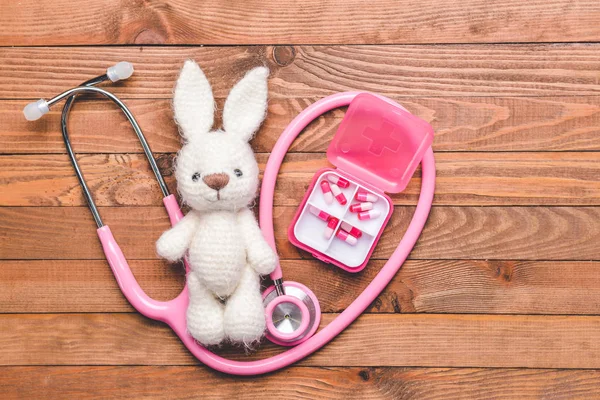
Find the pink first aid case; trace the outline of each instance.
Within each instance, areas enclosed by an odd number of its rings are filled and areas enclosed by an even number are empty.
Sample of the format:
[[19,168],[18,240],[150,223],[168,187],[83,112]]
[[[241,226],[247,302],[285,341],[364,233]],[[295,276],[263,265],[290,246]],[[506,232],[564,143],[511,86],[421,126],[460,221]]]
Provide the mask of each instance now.
[[[289,241],[299,248],[310,252],[318,259],[335,265],[349,272],[359,272],[365,267],[393,211],[393,204],[387,193],[398,193],[404,190],[426,151],[433,142],[433,129],[427,122],[413,115],[393,101],[372,94],[364,93],[357,96],[351,103],[327,151],[327,158],[337,168],[325,168],[316,172],[288,230]],[[377,197],[372,206],[378,216],[370,219],[358,219],[358,213],[350,211],[351,205],[361,203],[356,198],[358,192],[371,194]],[[325,181],[332,185],[341,177],[348,182],[347,187],[339,187],[346,201],[343,205],[335,197],[330,205],[326,202],[321,183]]]

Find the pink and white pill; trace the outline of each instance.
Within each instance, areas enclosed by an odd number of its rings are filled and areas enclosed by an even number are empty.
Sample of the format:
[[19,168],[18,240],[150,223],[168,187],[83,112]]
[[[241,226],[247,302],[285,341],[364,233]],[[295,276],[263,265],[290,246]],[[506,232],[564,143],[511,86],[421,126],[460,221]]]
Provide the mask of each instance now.
[[334,199],[333,196],[330,185],[327,181],[323,180],[320,184],[321,189],[325,201],[328,205],[332,204]]
[[346,188],[350,185],[349,181],[339,176],[332,174],[328,174],[327,177],[329,181],[337,185],[342,188]]
[[331,217],[325,229],[324,234],[324,235],[326,239],[330,239],[332,236],[339,221],[340,220],[334,217]]
[[341,229],[339,229],[336,234],[336,237],[340,239],[353,246],[357,244],[358,239],[347,232]]
[[378,199],[379,198],[375,195],[362,189],[359,189],[356,194],[355,198],[359,201],[364,202],[369,202],[373,203],[377,201]]
[[370,211],[366,211],[358,213],[358,219],[361,220],[366,220],[378,218],[381,214],[380,211],[376,210],[368,210]]
[[342,222],[340,226],[341,226],[342,229],[358,239],[362,236],[362,231],[346,222]]
[[337,185],[332,183],[330,186],[332,192],[336,200],[337,200],[339,204],[344,205],[348,202],[345,196]]
[[309,207],[309,211],[320,219],[324,221],[328,221],[331,216],[327,213],[314,206],[310,205]]
[[350,205],[350,211],[355,213],[357,212],[368,211],[373,209],[373,203],[369,202],[361,202],[363,203],[358,203]]

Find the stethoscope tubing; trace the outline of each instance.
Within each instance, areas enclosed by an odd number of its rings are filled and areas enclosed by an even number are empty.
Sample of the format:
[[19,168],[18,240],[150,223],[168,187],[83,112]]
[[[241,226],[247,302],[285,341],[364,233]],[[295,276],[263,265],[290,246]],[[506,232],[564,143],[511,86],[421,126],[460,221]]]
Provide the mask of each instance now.
[[[186,285],[182,291],[175,299],[166,302],[153,300],[143,290],[138,283],[108,226],[99,224],[98,234],[110,266],[121,290],[131,304],[142,314],[150,318],[167,323],[174,331],[193,355],[201,362],[218,371],[238,375],[255,375],[267,373],[280,369],[300,360],[316,351],[332,340],[355,320],[377,297],[385,288],[400,268],[417,241],[425,224],[431,208],[435,186],[435,164],[433,152],[429,147],[422,160],[422,179],[421,190],[416,210],[404,236],[396,249],[379,272],[367,287],[347,308],[325,327],[304,342],[282,353],[265,359],[253,361],[238,361],[230,360],[213,353],[196,342],[186,330],[185,312],[189,301]],[[346,92],[329,96],[311,105],[297,116],[283,132],[273,149],[266,166],[261,189],[259,212],[260,225],[267,242],[276,250],[273,222],[273,196],[277,175],[284,157],[293,141],[310,122],[322,114],[332,109],[347,105],[361,92]],[[111,93],[99,88],[86,86],[70,89],[50,101],[55,102],[81,92],[94,92],[102,94],[117,104],[128,118],[142,143],[148,159],[154,161],[149,147],[140,129],[128,108]],[[165,186],[160,185],[165,195],[163,202],[173,225],[183,217],[174,195],[168,193]],[[282,282],[282,272],[279,264],[271,276],[276,284]],[[164,184],[157,167],[155,173]],[[184,261],[187,271],[190,266]]]
[[91,212],[96,223],[99,228],[103,226],[102,220],[87,185],[77,161],[69,138],[67,126],[69,113],[77,95],[81,93],[94,93],[102,95],[110,100],[118,106],[125,115],[132,126],[136,134],[152,170],[156,178],[164,198],[170,195],[168,188],[161,174],[148,143],[140,127],[132,113],[124,103],[116,96],[107,90],[93,86],[108,79],[103,75],[85,82],[81,86],[70,89],[56,96],[48,101],[48,107],[63,99],[67,99],[63,108],[61,119],[61,127],[63,138],[68,155],[74,168],[79,182],[82,188]]

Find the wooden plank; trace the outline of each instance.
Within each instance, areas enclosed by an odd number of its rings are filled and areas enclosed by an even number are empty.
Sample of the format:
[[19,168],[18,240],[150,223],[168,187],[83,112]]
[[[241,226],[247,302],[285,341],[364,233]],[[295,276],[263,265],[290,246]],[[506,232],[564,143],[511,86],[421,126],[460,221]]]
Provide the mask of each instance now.
[[[600,207],[434,207],[421,237],[411,254],[412,259],[488,259],[511,260],[600,260]],[[104,259],[95,231],[95,225],[87,207],[0,207],[0,259]],[[128,259],[152,259],[156,258],[154,242],[169,225],[164,209],[160,207],[109,207],[99,209],[106,224],[109,225]],[[387,259],[395,248],[409,222],[415,208],[397,206],[373,254],[374,259]],[[283,259],[311,258],[309,254],[291,245],[287,238],[287,230],[295,211],[295,207],[275,207],[274,212],[276,240],[279,253]]]
[[597,41],[600,37],[597,21],[600,17],[600,8],[596,2],[588,0],[555,0],[530,3],[508,0],[499,5],[479,0],[466,0],[459,5],[450,1],[397,2],[389,0],[366,3],[357,0],[321,2],[317,0],[309,0],[299,3],[290,0],[280,1],[247,1],[235,5],[214,0],[193,5],[185,3],[162,1],[150,4],[131,2],[115,5],[107,1],[80,1],[75,9],[66,1],[56,2],[26,0],[18,3],[6,2],[0,8],[0,45],[26,45],[171,44],[216,44],[355,43],[427,43]]
[[[436,133],[434,144],[434,151],[553,151],[600,150],[600,97],[488,97],[410,98],[393,95],[391,97],[415,114],[431,123]],[[125,118],[117,108],[108,101],[84,100],[74,106],[69,121],[71,139],[76,150],[81,153],[141,153],[142,149]],[[22,110],[28,100],[0,101],[0,116],[3,122],[0,132],[0,154],[33,153],[65,153],[60,127],[60,108],[53,109],[40,123],[31,124],[23,118]],[[141,126],[154,152],[177,152],[181,146],[170,103],[167,99],[146,100],[130,99],[127,103]],[[270,99],[267,119],[252,143],[256,152],[269,152],[289,122],[299,113],[319,98],[299,98],[295,99]],[[344,109],[326,114],[310,125],[291,147],[291,152],[325,152],[344,115]]]
[[[597,272],[600,266],[598,262],[544,262],[457,260],[408,260],[383,293],[366,312],[373,313],[454,313],[596,315],[600,309],[600,277]],[[106,262],[99,260],[29,260],[29,261],[0,261],[0,313],[127,312],[133,312],[132,308],[122,295]],[[342,312],[368,284],[379,271],[385,261],[375,259],[361,274],[349,275],[315,260],[284,260],[282,264],[286,280],[301,282],[309,287],[318,297],[322,312]],[[183,269],[176,265],[169,267],[161,261],[135,260],[131,262],[132,270],[142,286],[150,296],[162,300],[168,300],[178,295],[183,285]]]
[[[436,184],[435,205],[600,205],[600,152],[575,153],[436,153]],[[83,206],[86,202],[67,155],[32,155],[12,156],[0,156],[0,206]],[[79,155],[78,159],[97,205],[104,206],[160,205],[162,195],[144,155],[132,154]],[[274,203],[278,206],[297,206],[303,198],[308,184],[318,169],[332,166],[323,153],[289,153],[279,175]],[[420,178],[418,172],[402,193],[391,196],[395,205],[413,205],[418,199],[420,188]],[[177,193],[172,170],[172,154],[161,154],[156,157],[172,193]],[[262,171],[269,155],[262,153],[257,156]]]
[[106,1],[95,2],[85,1],[73,10],[67,3],[35,2],[28,0],[16,5],[7,2],[0,10],[0,26],[5,26],[0,33],[0,45],[149,44],[253,44],[280,43],[424,43],[592,41],[600,39],[596,23],[600,15],[600,10],[596,2],[583,0],[572,2],[557,0],[524,4],[516,0],[503,2],[501,7],[479,0],[467,0],[459,7],[450,1],[436,2],[430,0],[420,3],[385,1],[366,3],[355,0],[322,3],[316,0],[309,0],[301,4],[291,1],[249,1],[235,6],[214,0],[193,7],[185,3],[161,2],[148,6],[141,3],[127,3],[116,7]]
[[[600,335],[600,316],[524,316],[389,314],[371,314],[362,316],[346,331],[325,347],[299,364],[305,366],[415,366],[482,367],[571,368],[600,368],[600,360],[596,350]],[[2,314],[0,320],[4,329],[0,331],[0,365],[197,365],[197,360],[193,358],[166,325],[146,319],[138,314]],[[284,351],[281,347],[265,343],[255,354],[247,355],[239,348],[223,347],[218,354],[238,360],[253,360],[265,358]],[[322,326],[330,322],[336,315],[324,314],[322,320]]]
[[[184,60],[192,57],[201,64],[211,82],[216,98],[225,98],[231,87],[249,68],[259,65],[267,65],[271,70],[269,85],[270,98],[315,98],[343,91],[356,90],[376,92],[387,95],[411,97],[438,96],[587,96],[600,94],[600,44],[564,44],[542,45],[529,44],[488,46],[474,45],[400,46],[297,46],[291,56],[283,62],[278,57],[281,47],[118,47],[96,48],[75,47],[59,48],[0,48],[0,99],[29,99],[48,98],[99,74],[115,62],[127,59],[135,65],[136,72],[132,78],[111,88],[115,94],[125,99],[134,98],[171,99],[175,80]],[[31,124],[32,129],[44,125],[44,120]]]
[[[131,312],[135,311],[123,296],[107,263],[99,260],[31,260],[27,261],[0,261],[0,313],[88,312]],[[137,279],[148,295],[159,300],[170,300],[179,294],[184,284],[185,276],[183,268],[178,264],[169,265],[161,261],[133,260],[130,265]]]
[[85,399],[108,398],[114,399],[145,398],[160,399],[191,398],[200,393],[203,399],[235,398],[240,399],[273,398],[299,399],[314,398],[331,399],[335,398],[372,400],[393,398],[398,400],[421,399],[442,400],[479,399],[538,399],[550,396],[554,400],[590,399],[600,396],[600,370],[588,370],[455,368],[359,368],[355,367],[345,368],[292,367],[260,378],[243,378],[233,377],[195,366],[139,366],[131,367],[78,366],[74,367],[1,367],[0,382],[4,399],[42,398],[47,399]]

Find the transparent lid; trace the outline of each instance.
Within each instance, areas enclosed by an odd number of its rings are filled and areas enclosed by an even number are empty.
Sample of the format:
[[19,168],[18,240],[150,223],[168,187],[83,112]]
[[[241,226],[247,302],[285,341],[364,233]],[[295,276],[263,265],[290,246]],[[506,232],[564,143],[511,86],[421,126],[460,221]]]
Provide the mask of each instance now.
[[404,190],[426,151],[432,143],[434,133],[432,127],[425,121],[413,115],[392,101],[372,94],[364,93],[356,96],[350,105],[327,151],[327,158],[338,168],[386,192],[397,193]]

